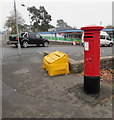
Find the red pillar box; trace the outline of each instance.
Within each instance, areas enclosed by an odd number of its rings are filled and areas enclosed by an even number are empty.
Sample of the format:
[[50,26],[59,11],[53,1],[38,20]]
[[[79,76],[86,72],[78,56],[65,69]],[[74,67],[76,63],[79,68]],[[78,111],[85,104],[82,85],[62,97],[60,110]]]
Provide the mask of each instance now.
[[81,30],[84,30],[84,88],[85,92],[90,93],[99,93],[100,89],[100,30],[101,30],[104,28],[100,26],[90,26],[88,27],[82,27]]

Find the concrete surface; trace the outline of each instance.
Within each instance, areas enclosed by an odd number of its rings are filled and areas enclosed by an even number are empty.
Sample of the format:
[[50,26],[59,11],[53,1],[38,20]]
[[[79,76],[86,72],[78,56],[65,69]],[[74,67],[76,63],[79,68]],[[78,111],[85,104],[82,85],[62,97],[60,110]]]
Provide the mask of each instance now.
[[[106,96],[107,101],[105,101],[101,104],[98,102],[94,105],[88,103],[85,99],[86,98],[80,98],[77,94],[73,94],[74,91],[69,91],[69,89],[76,88],[75,86],[79,84],[83,85],[83,77],[81,77],[75,74],[62,75],[50,77],[44,69],[42,69],[42,62],[43,54],[32,54],[34,55],[23,56],[20,58],[16,57],[3,59],[3,74],[2,78],[3,78],[2,84],[3,92],[2,90],[3,95],[2,112],[2,117],[5,118],[111,118],[112,116],[112,100],[110,96],[111,94],[111,86],[108,86],[110,90],[108,96]],[[92,98],[88,96],[88,100]],[[85,93],[82,94],[85,95]]]

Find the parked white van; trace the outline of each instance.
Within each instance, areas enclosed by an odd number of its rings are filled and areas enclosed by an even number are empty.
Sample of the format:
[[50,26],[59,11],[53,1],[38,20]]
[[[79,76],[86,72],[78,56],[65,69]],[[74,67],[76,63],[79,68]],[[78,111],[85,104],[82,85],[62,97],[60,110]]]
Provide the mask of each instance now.
[[[110,46],[110,47],[114,44],[113,39],[112,41],[110,37],[106,32],[102,31],[100,33],[100,46]],[[84,45],[84,32],[82,35],[82,45]]]

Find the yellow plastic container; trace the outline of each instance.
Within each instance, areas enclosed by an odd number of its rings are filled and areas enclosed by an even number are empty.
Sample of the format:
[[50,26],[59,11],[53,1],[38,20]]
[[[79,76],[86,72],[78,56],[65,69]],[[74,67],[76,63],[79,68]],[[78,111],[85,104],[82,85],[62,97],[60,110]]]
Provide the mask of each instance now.
[[44,57],[43,62],[43,68],[47,69],[45,70],[48,71],[48,74],[51,76],[62,74],[68,74],[69,72],[68,56],[68,55],[59,51],[57,51],[52,53],[51,53],[48,55]]

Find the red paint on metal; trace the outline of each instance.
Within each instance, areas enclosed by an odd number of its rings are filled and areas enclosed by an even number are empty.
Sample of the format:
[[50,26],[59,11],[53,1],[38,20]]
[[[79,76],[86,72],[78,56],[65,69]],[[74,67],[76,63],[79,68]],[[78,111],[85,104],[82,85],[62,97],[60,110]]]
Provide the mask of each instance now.
[[100,26],[90,26],[88,27],[82,27],[81,30],[84,30],[84,42],[85,44],[84,49],[85,47],[84,52],[84,75],[89,76],[100,76],[100,30],[101,30],[104,28]]

